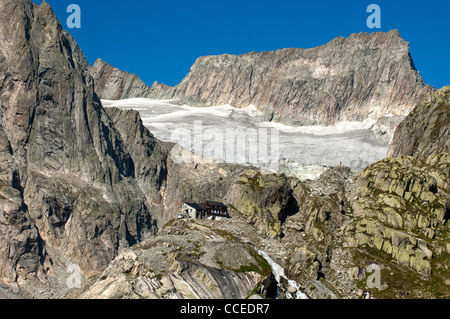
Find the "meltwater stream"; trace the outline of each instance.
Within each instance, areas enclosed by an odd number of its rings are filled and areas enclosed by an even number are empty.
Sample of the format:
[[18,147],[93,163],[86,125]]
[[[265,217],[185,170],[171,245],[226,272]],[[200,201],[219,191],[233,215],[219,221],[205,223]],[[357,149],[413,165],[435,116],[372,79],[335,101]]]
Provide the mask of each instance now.
[[299,289],[300,288],[299,284],[295,281],[294,280],[290,280],[285,276],[284,272],[284,268],[283,268],[272,259],[266,252],[259,250],[258,249],[258,253],[263,257],[264,257],[271,267],[272,268],[272,272],[278,284],[277,292],[277,296],[278,298],[278,293],[279,285],[281,277],[285,278],[287,280],[289,287],[293,287],[297,290],[296,291],[293,297],[290,292],[286,291],[285,294],[287,298],[288,299],[309,299],[308,296]]

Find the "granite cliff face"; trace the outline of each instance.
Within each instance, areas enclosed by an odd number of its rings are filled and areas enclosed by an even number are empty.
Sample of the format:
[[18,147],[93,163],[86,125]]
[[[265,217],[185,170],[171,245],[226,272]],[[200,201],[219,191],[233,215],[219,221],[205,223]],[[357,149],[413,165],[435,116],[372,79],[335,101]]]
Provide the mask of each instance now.
[[401,38],[397,29],[386,33],[365,33],[353,34],[347,38],[339,37],[324,46],[308,49],[283,49],[273,52],[253,52],[238,56],[234,55],[207,56],[198,58],[189,73],[181,83],[172,88],[156,83],[150,88],[145,86],[133,76],[119,71],[99,60],[91,71],[99,93],[102,98],[125,98],[138,96],[161,99],[179,99],[184,103],[194,106],[205,106],[229,104],[238,107],[245,107],[252,104],[265,114],[266,119],[293,125],[331,124],[341,121],[361,121],[369,117],[377,119],[389,113],[402,117],[407,115],[418,102],[422,95],[433,89],[425,85],[419,73],[415,68],[409,52],[409,44]]
[[388,155],[393,157],[402,156],[427,157],[437,152],[448,151],[450,131],[450,87],[446,86],[441,89],[426,96],[420,103],[406,118],[399,126],[395,133]]
[[139,77],[128,72],[124,72],[99,59],[96,61],[90,70],[90,73],[95,82],[96,91],[102,99],[118,100],[122,99],[152,96],[157,89],[158,94],[162,90],[170,87],[155,82],[152,87],[147,86]]
[[2,251],[0,277],[8,282],[14,282],[38,276],[42,279],[55,273],[57,267],[65,267],[70,262],[78,264],[86,276],[100,272],[115,257],[120,247],[131,245],[156,231],[149,203],[135,179],[135,165],[120,133],[102,106],[94,90],[93,82],[88,73],[88,65],[81,51],[71,36],[63,30],[52,10],[45,1],[39,7],[28,0],[10,1],[0,2],[0,32],[1,164],[1,229],[0,234]]

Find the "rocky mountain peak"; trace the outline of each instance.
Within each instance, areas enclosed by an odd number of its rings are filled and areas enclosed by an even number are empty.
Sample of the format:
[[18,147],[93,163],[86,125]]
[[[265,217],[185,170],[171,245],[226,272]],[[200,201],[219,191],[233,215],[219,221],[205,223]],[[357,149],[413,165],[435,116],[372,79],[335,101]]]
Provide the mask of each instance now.
[[[411,66],[408,43],[402,39],[397,31],[389,33],[359,33],[346,38],[338,38],[325,45],[310,49],[284,49],[273,52],[255,52],[239,56],[226,55],[205,57],[197,60],[187,77],[176,87],[174,95],[189,104],[200,105],[227,104],[243,107],[253,104],[263,111],[269,119],[296,124],[331,124],[337,121],[366,119],[369,114],[379,117],[384,113],[393,113],[397,115],[406,115],[416,103],[420,92],[426,92],[424,83],[417,71]],[[402,82],[405,87],[401,92],[395,83]],[[207,88],[216,88],[212,92]]]
[[44,0],[43,0],[41,4],[40,6],[39,4],[39,7],[50,15],[56,16],[55,15],[52,9],[48,3]]
[[97,59],[90,71],[91,76],[95,79],[96,92],[100,92],[100,98],[114,100],[121,99],[125,97],[130,98],[147,96],[151,89],[137,76],[128,72],[123,72],[100,59]]
[[[361,121],[370,117],[377,119],[388,113],[401,117],[406,116],[418,102],[422,95],[434,89],[426,85],[415,67],[409,52],[409,43],[402,38],[398,30],[393,30],[388,32],[356,33],[346,38],[342,37],[335,38],[328,43],[311,49],[289,48],[274,51],[252,52],[240,55],[225,54],[221,55],[199,57],[181,83],[172,88],[164,85],[154,84],[150,89],[141,81],[136,81],[135,76],[104,66],[97,66],[91,71],[99,94],[102,98],[119,99],[139,96],[160,99],[178,99],[191,106],[207,106],[229,104],[238,107],[245,107],[252,104],[265,114],[266,119],[293,125],[333,124],[342,121]],[[111,70],[106,72],[98,72],[99,69]]]

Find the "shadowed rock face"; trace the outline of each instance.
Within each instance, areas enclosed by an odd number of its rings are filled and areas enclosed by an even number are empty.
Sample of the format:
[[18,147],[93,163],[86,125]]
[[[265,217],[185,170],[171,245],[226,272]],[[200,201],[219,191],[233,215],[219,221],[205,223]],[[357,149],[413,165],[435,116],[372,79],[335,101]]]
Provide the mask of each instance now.
[[14,281],[22,275],[36,274],[39,268],[45,273],[52,267],[44,267],[44,260],[50,260],[45,247],[50,247],[79,265],[88,276],[103,269],[117,253],[119,246],[133,244],[154,231],[152,219],[145,196],[135,180],[135,164],[122,138],[94,92],[93,82],[87,71],[88,63],[71,36],[63,30],[52,10],[45,1],[39,7],[27,0],[0,2],[0,77],[1,119],[0,123],[1,155],[1,191],[7,195],[0,196],[3,222],[0,228],[0,237],[4,251],[0,276]]
[[[139,187],[142,191],[147,201],[152,207],[152,216],[159,224],[163,224],[163,210],[164,192],[167,187],[167,181],[169,154],[172,145],[156,140],[150,131],[144,127],[138,112],[131,110],[122,110],[115,108],[104,108],[105,111],[113,122],[116,129],[120,134],[123,140],[127,150],[133,159],[134,174],[133,175]],[[168,202],[174,202],[171,197]]]
[[151,88],[145,86],[132,75],[113,68],[102,61],[97,61],[91,71],[99,94],[104,99],[120,99],[138,96],[161,99],[177,98],[188,105],[197,106],[205,106],[229,104],[239,107],[245,107],[252,104],[265,114],[266,119],[295,125],[332,124],[340,121],[357,120],[361,121],[369,117],[378,118],[387,113],[405,117],[416,104],[422,95],[433,89],[424,84],[412,61],[408,43],[401,38],[397,29],[386,33],[365,33],[353,34],[347,38],[339,37],[324,46],[308,49],[283,49],[273,52],[253,52],[238,56],[233,55],[206,56],[198,58],[185,79],[178,85],[172,88],[156,82]]
[[394,135],[393,140],[387,156],[393,157],[402,156],[427,157],[434,153],[447,150],[450,145],[449,139],[450,135],[450,86],[446,86],[439,90],[425,96],[418,106],[414,109],[398,127]]

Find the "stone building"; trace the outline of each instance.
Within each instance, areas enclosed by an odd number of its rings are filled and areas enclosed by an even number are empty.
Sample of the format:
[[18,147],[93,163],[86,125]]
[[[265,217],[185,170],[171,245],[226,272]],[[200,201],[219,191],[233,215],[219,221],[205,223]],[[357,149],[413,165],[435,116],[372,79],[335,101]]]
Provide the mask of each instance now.
[[229,218],[228,209],[227,205],[220,202],[208,201],[200,204],[195,203],[183,202],[181,209],[181,213],[178,214],[178,218],[197,219],[205,219],[218,220],[226,218]]

